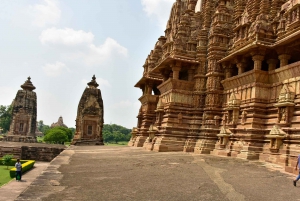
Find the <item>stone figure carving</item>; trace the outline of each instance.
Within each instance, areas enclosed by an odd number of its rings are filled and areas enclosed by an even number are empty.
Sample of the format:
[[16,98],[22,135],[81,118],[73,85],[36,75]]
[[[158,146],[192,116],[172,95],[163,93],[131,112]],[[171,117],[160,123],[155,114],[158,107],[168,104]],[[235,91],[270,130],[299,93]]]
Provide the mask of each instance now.
[[244,110],[243,109],[242,116],[242,124],[246,124],[245,123],[247,119],[247,112]]

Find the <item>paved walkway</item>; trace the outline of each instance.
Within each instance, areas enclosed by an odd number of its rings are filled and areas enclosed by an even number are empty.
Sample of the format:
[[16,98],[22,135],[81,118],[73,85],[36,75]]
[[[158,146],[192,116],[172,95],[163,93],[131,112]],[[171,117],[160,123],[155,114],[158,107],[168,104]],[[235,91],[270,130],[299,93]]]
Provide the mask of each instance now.
[[117,147],[96,146],[92,147],[72,147],[66,150],[53,160],[47,168],[16,200],[21,201],[27,200],[34,201],[69,201],[78,200],[83,201],[87,200],[96,201],[162,201],[240,201],[280,201],[284,200],[293,201],[299,200],[300,181],[298,188],[292,185],[293,176],[274,170],[278,166],[257,162],[253,162],[237,159],[216,157],[208,155],[198,155],[186,153],[159,153],[146,151],[141,148],[127,147]]
[[26,190],[31,183],[42,173],[42,171],[46,169],[50,163],[48,162],[36,162],[33,169],[23,175],[22,176],[22,180],[21,182],[17,182],[14,180],[10,181],[9,183],[5,185],[0,188],[0,201],[12,201],[16,199],[22,192]]

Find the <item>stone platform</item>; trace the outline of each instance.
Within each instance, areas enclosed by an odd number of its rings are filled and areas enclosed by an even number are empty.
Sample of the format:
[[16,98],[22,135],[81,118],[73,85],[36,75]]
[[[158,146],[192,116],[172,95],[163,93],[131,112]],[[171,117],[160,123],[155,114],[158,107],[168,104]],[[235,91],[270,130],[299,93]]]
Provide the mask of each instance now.
[[14,158],[18,158],[26,160],[46,161],[50,162],[52,160],[63,151],[66,147],[67,146],[55,144],[35,143],[30,143],[12,142],[8,142],[0,141],[0,157],[1,157],[7,154],[11,154],[14,155]]
[[133,147],[87,146],[71,146],[52,161],[48,167],[16,200],[21,201],[28,200],[35,201],[39,200],[46,201],[74,200],[125,201],[164,201],[168,200],[177,201],[187,200],[192,201],[253,201],[262,200],[267,201],[300,200],[297,196],[300,188],[292,186],[292,180],[295,176],[280,172],[280,167],[265,163],[257,162],[250,162],[246,160],[194,154],[181,152],[149,152],[139,148]]

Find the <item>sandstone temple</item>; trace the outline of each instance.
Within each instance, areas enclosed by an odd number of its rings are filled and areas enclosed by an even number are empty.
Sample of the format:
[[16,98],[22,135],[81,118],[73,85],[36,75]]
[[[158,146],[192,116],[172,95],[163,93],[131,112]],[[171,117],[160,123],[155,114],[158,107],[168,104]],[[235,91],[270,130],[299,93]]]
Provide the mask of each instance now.
[[36,138],[35,133],[36,133],[37,105],[37,97],[35,92],[33,91],[35,88],[32,83],[30,77],[28,77],[27,81],[21,86],[22,90],[19,90],[12,104],[12,120],[10,125],[10,129],[7,136],[4,139],[4,141],[25,142],[36,142]]
[[56,127],[60,127],[69,128],[64,124],[63,120],[63,117],[61,115],[56,123],[52,123],[50,127],[52,128]]
[[103,145],[102,129],[104,121],[103,116],[104,113],[103,102],[100,89],[96,88],[99,86],[94,75],[91,82],[88,83],[88,87],[84,91],[79,103],[77,112],[76,125],[76,129],[74,137],[72,143],[74,145]]
[[257,159],[287,166],[286,169],[291,171],[291,165],[300,151],[300,0],[176,0],[171,10],[169,19],[166,26],[165,35],[160,37],[146,59],[142,76],[135,86],[142,89],[143,95],[139,98],[141,106],[137,116],[138,120],[137,127],[133,128],[132,135],[129,145],[156,151],[180,151],[211,154],[250,159]]

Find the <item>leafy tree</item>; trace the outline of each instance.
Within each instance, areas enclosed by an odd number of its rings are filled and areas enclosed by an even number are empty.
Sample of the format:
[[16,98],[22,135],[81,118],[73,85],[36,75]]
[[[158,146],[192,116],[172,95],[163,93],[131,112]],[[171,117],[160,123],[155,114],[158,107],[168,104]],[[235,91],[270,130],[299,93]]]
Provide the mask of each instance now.
[[103,131],[103,138],[105,142],[109,142],[114,141],[114,137],[111,132],[110,132],[106,130],[107,131]]
[[103,129],[103,138],[105,142],[112,142],[117,143],[121,141],[129,141],[131,136],[131,130],[119,125],[113,124],[104,124]]
[[43,126],[40,131],[41,131],[45,136],[50,129],[50,126],[46,125],[43,125]]
[[38,128],[40,132],[43,128],[44,126],[43,120],[39,120],[41,121],[38,121]]
[[115,143],[117,144],[119,141],[123,141],[125,138],[125,134],[124,134],[119,131],[114,131],[112,135],[113,135]]
[[0,105],[0,127],[4,130],[1,132],[5,133],[9,131],[11,121],[12,117],[12,107],[10,106],[6,106]]
[[71,130],[72,134],[71,139],[73,139],[76,129],[72,127],[68,128]]
[[[65,132],[66,136],[67,134],[68,141],[71,141],[73,137],[73,134],[71,129],[63,127],[55,127],[56,129],[60,129]],[[52,129],[54,129],[53,127]]]
[[68,136],[67,132],[62,129],[60,128],[62,127],[57,127],[53,128],[49,130],[48,131],[45,137],[44,136],[44,140],[45,142],[56,143],[63,143],[68,141]]
[[38,123],[38,127],[39,131],[41,131],[45,136],[47,132],[50,128],[50,126],[44,124],[43,120],[39,120]]
[[13,157],[13,155],[6,154],[8,155],[5,155],[2,157],[3,161],[2,160],[3,165],[6,165],[8,170],[8,167]]

